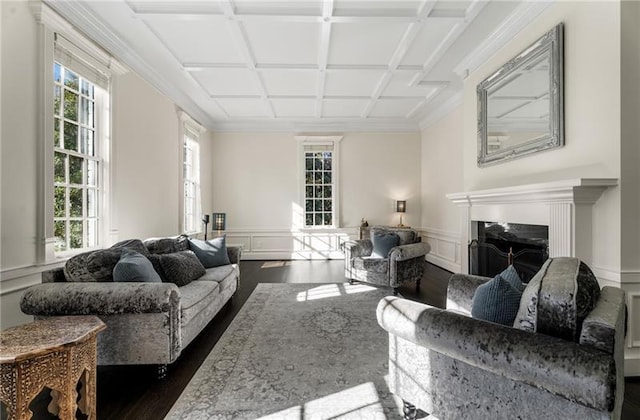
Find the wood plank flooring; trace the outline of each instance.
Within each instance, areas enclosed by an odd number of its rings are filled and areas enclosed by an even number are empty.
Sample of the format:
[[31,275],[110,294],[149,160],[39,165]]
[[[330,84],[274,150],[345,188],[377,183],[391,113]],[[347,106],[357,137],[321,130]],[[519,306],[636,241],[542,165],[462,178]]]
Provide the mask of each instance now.
[[[214,346],[258,283],[328,283],[344,281],[343,260],[328,260],[326,261],[241,261],[241,284],[234,298],[187,348],[182,353],[179,359],[169,367],[167,378],[162,381],[156,380],[153,367],[145,366],[103,366],[98,368],[97,399],[98,419],[111,419],[115,420],[162,419],[173,405],[193,375]],[[399,290],[404,297],[439,307],[444,307],[446,300],[446,286],[451,273],[431,264],[427,264],[427,270],[421,284],[420,292],[416,293],[413,286],[404,287]],[[627,420],[640,419],[640,378],[627,378],[622,419]],[[46,402],[42,398],[31,405],[37,419],[52,418],[46,415]]]

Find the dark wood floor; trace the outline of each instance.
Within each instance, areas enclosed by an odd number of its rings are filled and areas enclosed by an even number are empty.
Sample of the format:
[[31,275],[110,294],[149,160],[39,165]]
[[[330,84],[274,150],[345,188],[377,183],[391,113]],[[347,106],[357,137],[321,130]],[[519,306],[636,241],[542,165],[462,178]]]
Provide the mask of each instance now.
[[[328,261],[241,261],[241,284],[231,304],[226,306],[218,315],[182,353],[179,359],[169,367],[167,378],[161,382],[155,379],[153,367],[144,366],[106,366],[98,368],[97,405],[98,418],[119,420],[132,419],[162,419],[177,399],[195,372],[207,356],[258,283],[328,283],[344,281],[343,260],[330,260]],[[427,270],[423,279],[420,292],[416,293],[413,287],[403,287],[399,291],[404,297],[439,307],[444,307],[446,300],[446,286],[451,273],[428,263]],[[625,398],[622,419],[627,420],[640,419],[640,377],[626,379]],[[42,402],[31,405],[36,418],[46,418],[46,404]]]

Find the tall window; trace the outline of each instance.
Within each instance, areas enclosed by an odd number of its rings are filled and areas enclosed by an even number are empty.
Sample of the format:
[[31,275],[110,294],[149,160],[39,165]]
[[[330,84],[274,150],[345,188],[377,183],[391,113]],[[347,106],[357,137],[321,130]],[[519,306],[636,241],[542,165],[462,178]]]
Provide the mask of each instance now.
[[304,210],[303,222],[305,227],[322,227],[327,228],[339,226],[338,220],[337,203],[338,167],[337,158],[338,152],[337,143],[342,138],[337,136],[300,136],[301,143],[303,172],[302,173],[303,202]]
[[80,75],[55,61],[53,70],[54,98],[53,116],[54,120],[54,231],[56,252],[63,252],[95,247],[99,245],[100,202],[101,198],[100,177],[101,164],[100,149],[96,133],[96,99],[104,91]]
[[[305,226],[309,227],[316,226],[333,226],[333,174],[332,170],[333,164],[333,152],[328,150],[305,150]],[[314,147],[306,146],[313,149]]]
[[183,145],[183,163],[184,213],[183,232],[190,233],[199,231],[201,210],[200,175],[200,159],[199,130],[194,129],[185,123]]

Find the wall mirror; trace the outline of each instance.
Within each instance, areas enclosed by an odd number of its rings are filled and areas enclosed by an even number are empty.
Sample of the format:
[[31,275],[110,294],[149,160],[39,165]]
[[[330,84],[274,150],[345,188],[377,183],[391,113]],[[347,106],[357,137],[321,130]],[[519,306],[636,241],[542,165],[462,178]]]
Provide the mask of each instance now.
[[477,88],[478,108],[478,166],[485,166],[544,150],[560,147],[564,145],[563,112],[563,24],[561,23],[543,36],[479,84]]

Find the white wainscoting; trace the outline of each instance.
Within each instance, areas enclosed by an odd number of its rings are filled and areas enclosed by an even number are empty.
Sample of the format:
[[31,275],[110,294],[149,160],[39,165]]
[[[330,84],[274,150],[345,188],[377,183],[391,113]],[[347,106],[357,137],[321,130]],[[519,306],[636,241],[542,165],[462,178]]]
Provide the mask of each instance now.
[[422,242],[428,242],[431,246],[431,251],[426,257],[427,261],[452,272],[457,273],[461,272],[462,267],[461,260],[461,251],[460,233],[447,231],[434,228],[425,227],[418,229],[422,238]]
[[340,246],[346,241],[357,237],[358,228],[340,228],[336,229],[302,229],[298,230],[284,229],[260,230],[246,229],[226,230],[227,245],[242,246],[243,250],[242,258],[248,260],[269,260],[290,259],[297,260],[320,259],[343,259],[344,255]]

